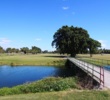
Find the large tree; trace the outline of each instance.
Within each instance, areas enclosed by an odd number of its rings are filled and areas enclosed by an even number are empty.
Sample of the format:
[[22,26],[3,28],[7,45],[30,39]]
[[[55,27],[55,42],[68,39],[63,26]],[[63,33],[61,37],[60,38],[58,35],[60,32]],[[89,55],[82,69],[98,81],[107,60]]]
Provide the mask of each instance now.
[[[62,28],[58,29],[57,32],[56,31],[53,37],[54,40],[52,42],[52,46],[55,46],[58,51],[59,49],[60,53],[64,53],[62,54],[66,53],[71,54],[71,56],[75,57],[77,53],[80,53],[78,52],[82,53],[86,51],[90,48],[89,43],[91,41],[88,33],[86,29],[85,31],[85,29],[71,26],[71,27],[66,26],[62,26]],[[97,45],[95,45],[95,47],[93,46],[91,47],[98,48],[97,47]],[[93,48],[92,49],[90,52],[93,51]],[[91,44],[92,45],[93,41]]]

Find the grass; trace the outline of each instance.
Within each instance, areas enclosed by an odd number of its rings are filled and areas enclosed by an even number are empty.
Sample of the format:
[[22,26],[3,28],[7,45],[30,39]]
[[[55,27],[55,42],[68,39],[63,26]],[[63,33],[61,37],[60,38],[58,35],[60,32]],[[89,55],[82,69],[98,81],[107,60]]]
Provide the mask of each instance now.
[[85,54],[81,55],[82,54],[78,55],[79,59],[93,64],[101,66],[110,66],[110,54],[102,54],[104,55],[98,54],[94,54],[93,57],[89,57],[91,56],[87,54],[83,55]]
[[76,84],[78,83],[76,79],[76,78],[71,77],[65,78],[57,77],[59,78],[51,77],[49,78],[48,78],[34,82],[30,83],[25,83],[27,84],[20,85],[10,88],[1,88],[0,91],[0,96],[7,95],[22,94],[32,93],[41,92],[47,92],[51,91],[49,92],[55,91],[59,91],[68,89],[72,88],[76,89],[80,89],[78,85]]
[[110,100],[110,91],[96,91],[90,90],[92,91],[88,90],[74,90],[70,89],[70,90],[55,92],[36,93],[26,94],[15,95],[9,96],[0,96],[0,100]]
[[[101,54],[103,55],[99,54],[93,54],[92,58],[102,59],[105,60],[110,60],[110,54]],[[79,54],[76,56],[87,58],[87,57],[90,58],[90,55],[88,54]]]
[[[42,85],[40,82],[40,86],[38,85],[34,85],[35,83],[38,84],[37,82],[31,84],[33,85],[28,84],[23,87],[21,86],[15,87],[11,90],[8,88],[2,89],[0,90],[1,94],[2,95],[3,95],[3,93],[8,96],[1,96],[0,95],[0,100],[110,100],[110,92],[109,90],[105,91],[96,90],[80,90],[76,89],[78,88],[76,83],[73,84],[72,80],[70,79],[65,78],[63,79],[58,79],[57,82],[55,81],[51,81],[48,83],[49,81],[49,79],[47,83],[50,85],[47,85],[44,81],[43,81]],[[65,59],[61,56],[57,54],[47,54],[27,55],[16,54],[10,55],[4,54],[0,54],[0,65],[34,65],[50,65],[63,66],[65,63]],[[110,55],[103,54],[105,55],[93,55],[92,59],[93,58],[95,58],[107,60],[110,59]],[[52,92],[47,92],[43,90],[44,91],[40,91],[40,93],[33,93],[29,90],[32,90],[33,92],[33,88],[35,91],[37,87],[33,87],[35,86],[38,86],[39,88],[43,86],[45,86],[42,88],[45,89],[50,89],[47,91],[51,91]],[[85,57],[89,57],[89,55],[80,55],[78,56]],[[55,92],[56,87],[60,88],[59,89],[59,91]],[[21,93],[22,92],[18,90],[20,89],[22,90],[26,93],[25,94]],[[52,82],[54,89],[49,88],[51,87],[51,84]],[[69,86],[65,83],[72,83],[71,87],[69,84]],[[57,83],[58,84],[53,84],[56,83]],[[44,88],[45,87],[46,85],[46,88]],[[63,86],[63,90],[62,88]],[[16,92],[16,96],[15,94]],[[25,87],[27,88],[24,88]]]
[[61,56],[58,54],[41,54],[33,55],[29,54],[25,55],[21,54],[15,54],[11,55],[7,54],[1,54],[0,57],[0,65],[13,65],[11,66],[16,65],[46,65],[51,66],[52,65],[59,66],[63,66],[65,62],[66,61],[62,58],[65,56]]

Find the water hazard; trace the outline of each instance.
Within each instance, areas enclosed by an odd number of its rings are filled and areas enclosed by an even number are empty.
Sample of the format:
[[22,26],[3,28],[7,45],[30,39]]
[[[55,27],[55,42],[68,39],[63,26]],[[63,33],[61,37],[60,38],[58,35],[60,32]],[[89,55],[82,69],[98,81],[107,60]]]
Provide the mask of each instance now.
[[12,87],[18,85],[23,84],[27,82],[31,82],[36,81],[47,77],[56,76],[54,77],[61,76],[71,76],[72,74],[72,70],[70,69],[66,70],[68,69],[57,68],[53,66],[49,67],[51,66],[12,66],[14,67],[8,66],[0,66],[0,88],[3,87]]
[[105,69],[109,71],[110,71],[110,66],[104,66],[104,70]]

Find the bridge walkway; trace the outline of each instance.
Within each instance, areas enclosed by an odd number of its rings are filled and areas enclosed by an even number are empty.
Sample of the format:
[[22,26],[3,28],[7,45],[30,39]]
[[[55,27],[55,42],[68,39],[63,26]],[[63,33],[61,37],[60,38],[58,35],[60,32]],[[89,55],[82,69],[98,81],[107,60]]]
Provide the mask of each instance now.
[[110,71],[105,70],[103,67],[97,66],[83,61],[73,58],[68,58],[69,62],[70,61],[80,68],[87,73],[92,77],[94,77],[92,78],[99,82],[101,86],[105,87],[110,89]]

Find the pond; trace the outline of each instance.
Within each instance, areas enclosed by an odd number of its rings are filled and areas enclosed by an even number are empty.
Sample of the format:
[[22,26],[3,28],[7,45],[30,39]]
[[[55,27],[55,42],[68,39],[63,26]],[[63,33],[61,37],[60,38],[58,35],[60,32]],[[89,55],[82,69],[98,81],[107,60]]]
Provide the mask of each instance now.
[[104,66],[104,70],[105,69],[109,71],[110,71],[110,66]]
[[52,66],[12,66],[14,67],[10,66],[8,66],[4,65],[6,66],[0,66],[0,88],[3,87],[11,87],[22,84],[29,82],[37,81],[38,80],[48,77],[52,77],[52,76],[56,77],[60,76],[64,77],[65,76],[72,76],[72,74],[73,74],[71,69],[61,68],[56,67]]

